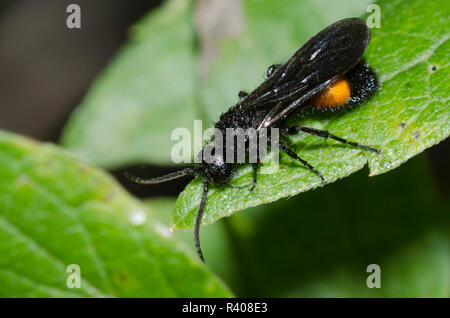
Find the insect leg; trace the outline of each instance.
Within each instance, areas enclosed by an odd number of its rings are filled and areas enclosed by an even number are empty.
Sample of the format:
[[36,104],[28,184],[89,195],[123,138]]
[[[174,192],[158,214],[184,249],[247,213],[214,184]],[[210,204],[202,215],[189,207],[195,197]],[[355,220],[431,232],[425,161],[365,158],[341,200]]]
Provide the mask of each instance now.
[[194,238],[196,248],[199,258],[204,262],[205,262],[200,245],[199,233],[201,222],[202,217],[209,187],[209,182],[210,184],[211,180],[206,180],[204,183],[203,193],[195,221]]
[[253,172],[253,184],[249,191],[250,192],[252,192],[256,186],[257,180],[257,172],[259,164],[259,162],[255,163],[252,164]]
[[280,64],[274,64],[270,66],[269,66],[266,73],[266,76],[269,77],[275,73],[282,65]]
[[240,91],[238,94],[238,96],[241,100],[245,98],[250,94],[244,91]]
[[305,166],[315,173],[321,180],[324,185],[326,183],[324,178],[321,173],[317,170],[311,165],[306,161],[298,156],[295,152],[289,149],[285,144],[280,141],[279,140],[279,145],[280,149],[284,151],[287,155],[294,159],[299,161]]
[[258,163],[254,163],[252,164],[253,172],[252,179],[253,177],[252,183],[247,183],[242,185],[238,185],[228,184],[226,185],[232,188],[244,188],[250,186],[249,192],[252,192],[254,189],[256,185],[257,175],[257,171],[259,163],[258,161]]
[[380,150],[372,147],[360,144],[355,142],[349,141],[345,139],[329,133],[328,131],[315,129],[313,128],[297,126],[292,127],[281,130],[281,133],[287,135],[294,135],[300,133],[298,132],[303,132],[316,136],[324,138],[330,138],[335,140],[341,143],[361,148],[380,154],[381,152]]

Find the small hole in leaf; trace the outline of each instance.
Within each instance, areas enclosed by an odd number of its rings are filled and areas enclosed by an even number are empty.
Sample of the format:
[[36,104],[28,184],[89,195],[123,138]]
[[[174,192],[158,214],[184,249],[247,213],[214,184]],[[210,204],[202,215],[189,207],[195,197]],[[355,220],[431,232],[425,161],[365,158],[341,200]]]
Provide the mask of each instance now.
[[429,65],[429,72],[432,73],[433,73],[438,70],[438,66],[433,64]]
[[418,139],[420,136],[420,132],[417,132],[412,136],[416,139]]
[[399,126],[401,129],[405,129],[407,126],[407,124],[403,122],[401,122],[400,121]]

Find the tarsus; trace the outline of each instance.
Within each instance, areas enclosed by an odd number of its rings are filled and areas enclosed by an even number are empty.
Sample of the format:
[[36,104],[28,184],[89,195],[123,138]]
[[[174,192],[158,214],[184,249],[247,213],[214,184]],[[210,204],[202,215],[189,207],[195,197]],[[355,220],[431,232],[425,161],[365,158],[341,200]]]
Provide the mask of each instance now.
[[194,236],[195,244],[197,251],[198,255],[203,262],[205,262],[202,251],[200,246],[199,233],[201,222],[202,217],[207,196],[209,185],[211,181],[210,179],[204,181],[204,185],[203,192],[199,208],[197,214],[195,224]]

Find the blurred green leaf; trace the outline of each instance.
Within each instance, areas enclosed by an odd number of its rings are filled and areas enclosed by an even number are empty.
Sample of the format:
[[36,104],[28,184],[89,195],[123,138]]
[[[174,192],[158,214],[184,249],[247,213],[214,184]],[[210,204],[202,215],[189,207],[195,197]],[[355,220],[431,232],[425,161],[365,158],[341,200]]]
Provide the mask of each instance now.
[[[372,29],[372,38],[366,58],[380,76],[381,88],[376,96],[367,103],[350,111],[331,114],[318,114],[300,121],[302,125],[324,129],[342,137],[382,149],[382,154],[378,155],[315,137],[301,135],[291,138],[290,144],[297,154],[315,166],[329,183],[362,169],[368,161],[372,176],[389,171],[425,149],[448,137],[450,130],[447,81],[449,74],[449,28],[445,27],[450,13],[450,7],[441,1],[430,2],[396,0],[378,2],[381,8],[381,29]],[[264,1],[245,1],[245,7],[248,29],[239,39],[223,41],[220,57],[215,64],[205,85],[206,107],[214,112],[213,116],[217,116],[225,107],[220,110],[213,105],[229,105],[236,101],[235,93],[241,88],[253,88],[257,82],[254,74],[262,74],[267,66],[274,62],[285,60],[301,42],[314,33],[311,28],[305,35],[306,21],[320,19],[309,7],[304,7],[296,1],[288,2],[281,7],[268,0]],[[321,185],[319,178],[300,164],[282,155],[279,168],[269,160],[260,169],[257,188],[251,194],[247,189],[215,186],[210,190],[203,219],[203,224],[209,224],[236,211],[297,194]],[[201,195],[202,181],[198,177],[180,195],[173,214],[174,228],[189,228],[193,227]],[[251,182],[251,168],[247,166],[239,170],[232,183],[243,184]],[[309,12],[309,19],[299,19],[297,15],[302,8]],[[323,21],[324,25],[330,23],[329,18]]]
[[[450,228],[449,201],[438,196],[425,157],[419,156],[398,169],[375,179],[368,181],[363,171],[327,187],[306,193],[291,199],[249,209],[244,213],[236,213],[229,219],[231,236],[234,246],[236,264],[234,272],[240,285],[232,287],[238,296],[253,297],[450,297]],[[378,264],[381,270],[381,288],[369,289],[365,282],[370,273],[365,272],[369,264]]]
[[195,83],[195,37],[191,18],[190,1],[182,0],[174,0],[155,10],[132,28],[130,41],[101,76],[97,80],[71,118],[64,131],[61,142],[68,149],[79,156],[95,164],[105,168],[111,168],[145,162],[161,164],[173,164],[171,160],[171,149],[173,145],[170,141],[172,129],[179,127],[191,128],[196,117],[194,89]]
[[[234,276],[231,269],[235,266],[234,251],[230,241],[226,220],[222,219],[208,227],[202,229],[201,238],[203,252],[208,268],[225,281],[237,284],[234,280]],[[144,201],[150,212],[160,221],[166,226],[170,226],[170,218],[176,199],[174,198],[151,198]],[[189,247],[192,257],[198,258],[194,243],[194,236],[193,231],[189,230],[173,231],[174,238],[183,242]]]
[[[212,275],[196,257],[191,257],[185,246],[172,238],[168,227],[161,224],[150,212],[146,214],[144,206],[132,198],[108,175],[79,161],[52,145],[41,144],[4,132],[0,132],[0,242],[0,296],[9,297],[230,297],[230,293],[223,283]],[[65,270],[70,263],[81,266],[81,289],[70,289],[65,285],[69,274]]]

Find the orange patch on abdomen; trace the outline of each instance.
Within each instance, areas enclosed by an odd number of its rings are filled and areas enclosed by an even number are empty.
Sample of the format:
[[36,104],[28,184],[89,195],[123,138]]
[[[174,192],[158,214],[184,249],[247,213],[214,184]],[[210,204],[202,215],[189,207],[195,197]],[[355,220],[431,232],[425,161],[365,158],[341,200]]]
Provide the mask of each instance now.
[[343,105],[347,102],[351,95],[351,90],[350,85],[347,79],[342,77],[312,97],[311,100],[312,105],[317,108],[327,108],[338,107]]

